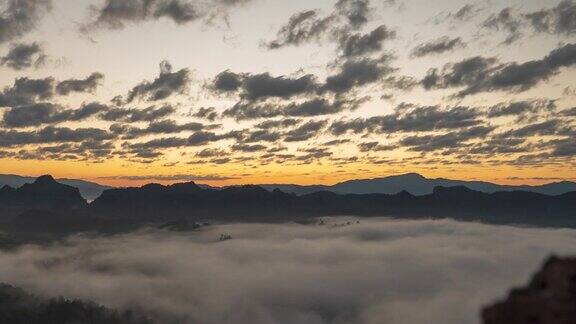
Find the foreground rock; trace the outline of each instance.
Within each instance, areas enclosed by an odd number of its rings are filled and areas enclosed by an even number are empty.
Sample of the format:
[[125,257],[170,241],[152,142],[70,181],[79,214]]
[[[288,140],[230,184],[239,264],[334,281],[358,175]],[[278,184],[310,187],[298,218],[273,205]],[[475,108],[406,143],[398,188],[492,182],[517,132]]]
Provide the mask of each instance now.
[[484,324],[576,324],[576,258],[562,258],[552,257],[545,264],[542,270],[535,275],[527,287],[512,290],[506,300],[497,303],[484,309],[482,313]]

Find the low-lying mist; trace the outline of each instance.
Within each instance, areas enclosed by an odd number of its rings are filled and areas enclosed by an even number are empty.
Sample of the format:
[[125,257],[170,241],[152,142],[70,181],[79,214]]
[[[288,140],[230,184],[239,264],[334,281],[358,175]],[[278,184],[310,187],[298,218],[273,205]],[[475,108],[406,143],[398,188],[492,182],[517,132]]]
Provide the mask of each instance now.
[[[19,286],[41,295],[70,297],[90,300],[114,308],[130,308],[151,316],[160,323],[245,324],[388,323],[399,324],[442,323],[446,324],[479,323],[479,308],[504,296],[511,286],[523,284],[547,256],[553,254],[576,254],[576,230],[536,229],[454,222],[449,220],[425,221],[403,221],[387,219],[362,219],[347,226],[334,226],[349,221],[343,218],[331,218],[325,226],[290,224],[253,224],[219,225],[188,233],[148,231],[110,237],[75,236],[62,244],[47,246],[26,246],[16,251],[0,254],[0,281]],[[232,240],[218,241],[221,234],[231,234]]]

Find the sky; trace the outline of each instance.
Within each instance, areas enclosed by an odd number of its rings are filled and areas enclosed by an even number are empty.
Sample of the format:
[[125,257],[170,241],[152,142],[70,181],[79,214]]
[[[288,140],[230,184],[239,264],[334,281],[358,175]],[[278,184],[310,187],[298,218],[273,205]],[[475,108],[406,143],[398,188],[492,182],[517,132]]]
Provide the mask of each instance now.
[[429,176],[531,184],[576,179],[576,72],[576,2],[571,0],[469,1],[378,0],[0,0],[0,172],[7,174],[32,175],[51,174],[60,178],[80,178],[113,185],[137,185],[152,181],[164,183],[191,181],[220,185],[254,183],[332,184],[344,180],[416,172]]
[[[343,218],[325,218],[326,226],[289,224],[236,224],[212,226],[193,233],[181,233],[149,230],[120,235],[94,237],[74,236],[63,242],[47,246],[27,245],[11,253],[0,252],[0,274],[4,280],[35,294],[47,297],[61,296],[93,301],[114,309],[133,309],[139,314],[149,315],[158,323],[249,324],[361,324],[394,323],[403,324],[442,323],[447,324],[480,323],[480,309],[505,298],[512,287],[525,287],[552,252],[558,255],[574,254],[576,232],[571,229],[525,228],[443,220],[422,220],[412,221],[375,218],[362,219],[358,225],[355,220]],[[228,233],[234,239],[218,242],[220,233]],[[341,226],[350,220],[352,225]]]

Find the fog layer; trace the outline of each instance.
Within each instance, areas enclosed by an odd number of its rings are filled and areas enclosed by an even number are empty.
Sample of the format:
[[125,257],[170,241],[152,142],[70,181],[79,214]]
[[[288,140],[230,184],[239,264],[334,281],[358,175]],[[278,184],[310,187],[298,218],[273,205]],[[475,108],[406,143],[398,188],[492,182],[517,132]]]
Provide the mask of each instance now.
[[[49,296],[60,295],[92,300],[110,307],[136,309],[152,316],[160,323],[176,322],[212,324],[304,324],[345,323],[366,324],[387,323],[402,324],[443,323],[447,324],[478,323],[478,313],[481,306],[502,297],[511,286],[524,283],[550,253],[563,254],[576,254],[576,230],[531,229],[449,221],[403,221],[384,219],[361,220],[348,226],[333,226],[346,220],[333,218],[325,226],[289,224],[247,224],[214,226],[195,232],[183,233],[148,231],[105,238],[75,237],[62,244],[47,247],[27,246],[17,251],[0,255],[0,281],[20,286],[33,292]],[[217,241],[221,234],[231,234],[232,240]]]

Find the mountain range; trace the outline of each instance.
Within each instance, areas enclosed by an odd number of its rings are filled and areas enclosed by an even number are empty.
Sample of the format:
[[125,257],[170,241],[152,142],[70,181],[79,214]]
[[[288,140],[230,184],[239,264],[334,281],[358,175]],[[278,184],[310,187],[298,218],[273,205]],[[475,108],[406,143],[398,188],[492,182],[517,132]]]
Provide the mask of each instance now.
[[[480,181],[468,181],[439,178],[428,178],[416,173],[409,173],[400,175],[369,179],[350,180],[333,185],[306,185],[284,184],[262,184],[258,186],[270,191],[278,189],[284,192],[302,195],[322,191],[329,191],[341,194],[369,194],[373,193],[388,194],[394,194],[404,191],[417,196],[432,194],[434,188],[440,186],[446,187],[463,186],[473,190],[488,193],[492,193],[500,191],[523,191],[534,192],[549,195],[559,195],[576,190],[576,182],[564,181],[535,186],[523,185],[503,185]],[[60,183],[78,188],[82,196],[88,201],[92,201],[99,197],[105,190],[113,189],[113,187],[77,179],[55,179]],[[16,189],[24,184],[34,182],[36,178],[16,175],[0,175],[0,188],[6,184]],[[203,184],[197,184],[203,189],[224,189]]]
[[374,216],[383,216],[409,218],[449,218],[501,224],[515,223],[539,226],[566,227],[576,227],[576,191],[553,196],[523,191],[503,191],[488,193],[473,190],[463,186],[449,187],[436,186],[430,194],[417,196],[405,191],[394,194],[339,194],[328,191],[320,191],[302,195],[284,192],[278,189],[270,191],[259,186],[249,185],[216,189],[204,188],[192,182],[169,185],[151,184],[135,188],[121,188],[105,190],[97,199],[89,204],[82,198],[77,188],[59,183],[50,176],[41,176],[31,184],[24,184],[21,188],[3,187],[0,192],[0,222],[13,228],[48,232],[80,231],[106,228],[115,230],[114,226],[136,227],[140,224],[160,223],[182,218],[196,222],[207,220],[218,222],[277,222],[296,221],[324,216],[349,215],[369,217]]
[[493,183],[480,181],[472,181],[454,180],[442,178],[428,178],[416,173],[409,173],[400,175],[378,178],[345,181],[331,186],[317,185],[306,186],[289,184],[264,184],[260,186],[268,190],[272,190],[277,188],[285,192],[293,193],[301,195],[319,191],[331,191],[335,193],[346,194],[369,194],[373,193],[390,194],[394,194],[405,191],[418,196],[431,194],[434,188],[439,186],[448,187],[463,186],[473,190],[488,193],[492,193],[502,191],[523,191],[532,192],[549,195],[558,195],[573,191],[576,191],[576,182],[564,181],[535,186],[523,185],[501,185]]

